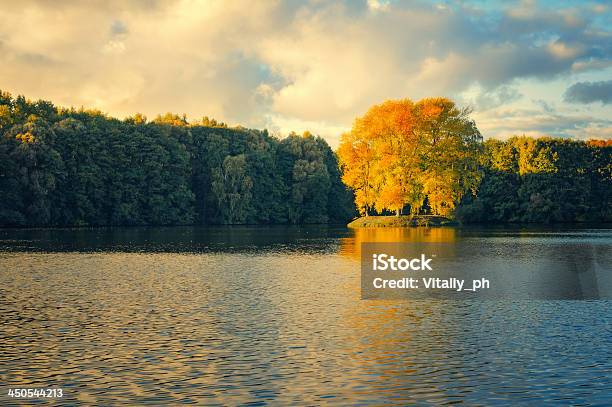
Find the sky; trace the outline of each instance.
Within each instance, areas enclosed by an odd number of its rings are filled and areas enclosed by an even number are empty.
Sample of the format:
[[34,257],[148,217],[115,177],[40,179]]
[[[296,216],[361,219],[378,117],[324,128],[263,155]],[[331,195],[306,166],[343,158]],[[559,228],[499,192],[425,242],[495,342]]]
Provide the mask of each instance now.
[[530,1],[392,1],[388,0],[340,1],[274,1],[106,0],[0,1],[0,89],[32,99],[47,99],[61,106],[96,108],[120,119],[141,112],[151,119],[163,112],[185,113],[191,121],[207,116],[235,125],[268,130],[282,137],[290,131],[319,133],[335,148],[342,132],[349,130],[355,118],[364,114],[370,106],[391,99],[445,96],[473,110],[472,117],[485,138],[505,138],[516,135],[570,137],[579,139],[612,138],[612,2]]

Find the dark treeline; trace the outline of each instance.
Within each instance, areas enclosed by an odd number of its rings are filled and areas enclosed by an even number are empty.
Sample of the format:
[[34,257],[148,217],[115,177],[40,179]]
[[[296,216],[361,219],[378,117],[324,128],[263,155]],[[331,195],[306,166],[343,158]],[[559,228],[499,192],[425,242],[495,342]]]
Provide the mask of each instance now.
[[[139,114],[122,121],[107,116],[98,111],[59,108],[46,101],[31,101],[0,92],[0,226],[62,226],[224,224],[343,223],[356,215],[353,196],[342,183],[336,156],[324,140],[307,133],[301,136],[293,134],[280,140],[263,131],[235,128],[205,117],[198,124],[189,124],[184,116],[165,114],[149,122]],[[488,140],[478,146],[480,161],[476,194],[465,193],[452,215],[465,222],[612,222],[612,143],[603,141],[586,142],[561,139],[516,137],[506,141]],[[432,213],[426,195],[421,213]]]
[[58,108],[48,101],[31,102],[21,96],[14,98],[0,91],[0,226],[137,225],[310,223],[345,222],[355,215],[352,196],[341,182],[336,156],[324,140],[309,134],[293,135],[280,140],[263,131],[229,127],[206,117],[199,124],[189,124],[185,118],[169,113],[150,122],[140,115],[121,121],[95,111]]
[[476,196],[467,195],[457,210],[457,217],[466,222],[533,222],[542,223],[565,222],[612,222],[612,142],[593,140],[587,142],[563,139],[515,137],[505,141],[491,139],[484,142],[484,154],[482,154],[482,178]]

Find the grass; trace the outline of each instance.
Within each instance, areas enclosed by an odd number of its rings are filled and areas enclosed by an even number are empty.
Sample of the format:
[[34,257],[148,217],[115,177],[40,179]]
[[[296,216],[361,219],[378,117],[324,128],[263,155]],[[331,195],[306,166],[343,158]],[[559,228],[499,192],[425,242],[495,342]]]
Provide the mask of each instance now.
[[456,225],[457,222],[445,217],[437,215],[403,215],[401,216],[373,216],[361,217],[354,220],[346,226],[356,228],[381,227],[402,227],[433,226],[447,226]]

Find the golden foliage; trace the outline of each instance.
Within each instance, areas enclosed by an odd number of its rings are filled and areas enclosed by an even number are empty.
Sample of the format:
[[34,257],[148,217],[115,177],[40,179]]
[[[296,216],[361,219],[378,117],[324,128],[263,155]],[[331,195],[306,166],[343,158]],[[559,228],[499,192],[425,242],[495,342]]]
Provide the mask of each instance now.
[[362,215],[373,209],[379,212],[394,211],[398,213],[408,205],[412,213],[418,213],[427,197],[433,213],[448,215],[465,191],[475,188],[478,180],[478,153],[482,137],[469,117],[469,110],[458,109],[452,101],[446,98],[428,98],[415,103],[408,99],[392,100],[371,107],[365,115],[355,120],[352,130],[342,136],[338,154],[344,182],[355,191],[356,203]]
[[34,135],[30,132],[29,131],[25,133],[20,133],[15,136],[15,138],[23,143],[32,143],[36,140],[35,139]]

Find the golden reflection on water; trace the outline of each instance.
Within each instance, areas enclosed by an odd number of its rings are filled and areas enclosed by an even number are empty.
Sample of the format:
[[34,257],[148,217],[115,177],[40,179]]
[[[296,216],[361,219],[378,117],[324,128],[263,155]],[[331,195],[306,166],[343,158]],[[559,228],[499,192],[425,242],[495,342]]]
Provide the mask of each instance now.
[[399,243],[406,242],[443,243],[450,243],[455,242],[457,231],[455,228],[446,227],[424,228],[410,228],[391,227],[387,228],[358,228],[350,229],[354,232],[353,236],[340,239],[341,245],[339,252],[340,255],[359,260],[361,255],[361,244],[367,242],[380,242]]
[[[341,238],[338,253],[340,257],[349,260],[353,265],[349,270],[353,276],[349,284],[337,286],[340,296],[351,299],[341,308],[343,327],[346,331],[343,340],[353,357],[346,360],[365,374],[378,378],[383,382],[397,382],[399,378],[416,373],[423,367],[418,361],[419,357],[414,354],[428,348],[430,340],[440,347],[448,346],[453,336],[446,333],[444,324],[439,324],[436,315],[444,311],[449,312],[456,306],[447,303],[444,308],[440,302],[423,301],[365,300],[359,300],[361,291],[360,281],[358,276],[360,272],[361,244],[366,242],[387,243],[454,243],[457,237],[456,228],[439,227],[435,228],[351,228],[352,236]],[[441,401],[446,399],[435,383],[431,383],[422,394],[396,398],[396,402],[408,402],[422,397]],[[366,398],[371,390],[356,385],[351,392]],[[444,246],[443,251],[452,256],[453,245]],[[401,363],[397,364],[397,356],[403,354]],[[437,363],[433,363],[429,366],[433,369]],[[423,325],[424,320],[428,322],[427,326]]]

